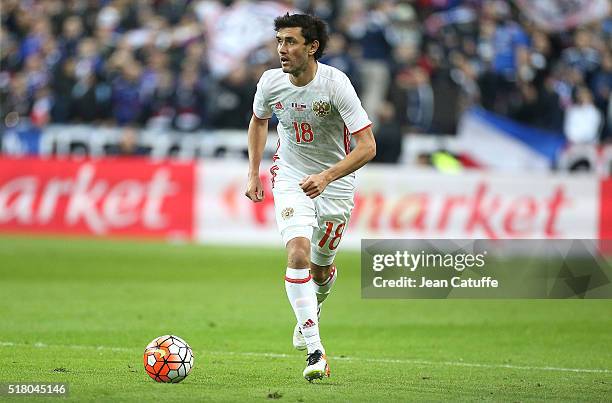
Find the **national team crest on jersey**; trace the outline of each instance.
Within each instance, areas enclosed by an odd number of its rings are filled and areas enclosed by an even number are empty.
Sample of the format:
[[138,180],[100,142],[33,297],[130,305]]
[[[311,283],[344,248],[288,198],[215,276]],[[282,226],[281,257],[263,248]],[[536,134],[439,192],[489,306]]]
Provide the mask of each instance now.
[[283,209],[281,213],[282,218],[285,220],[289,219],[289,218],[293,217],[294,213],[294,209],[292,207],[288,207],[284,209]]
[[331,111],[331,106],[329,102],[324,100],[321,100],[317,101],[313,101],[312,105],[312,109],[316,116],[321,117],[323,117],[329,115]]

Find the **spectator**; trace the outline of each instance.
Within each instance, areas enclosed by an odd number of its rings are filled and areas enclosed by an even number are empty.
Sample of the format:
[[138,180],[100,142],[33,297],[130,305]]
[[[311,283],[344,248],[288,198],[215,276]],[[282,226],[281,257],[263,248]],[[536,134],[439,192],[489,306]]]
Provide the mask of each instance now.
[[393,47],[390,41],[390,34],[389,27],[392,2],[385,0],[373,4],[363,17],[350,23],[349,33],[360,45],[362,49],[362,59],[360,63],[362,88],[361,97],[364,109],[372,116],[376,116],[376,112],[385,95],[385,91],[389,84],[390,76],[389,64],[391,60]]
[[104,73],[104,62],[98,50],[98,45],[95,39],[88,37],[82,39],[77,46],[75,73],[76,77],[79,78],[88,74],[94,74],[101,77]]
[[48,87],[44,86],[36,90],[33,101],[32,106],[30,117],[31,123],[38,128],[42,128],[48,124],[50,120],[53,99],[52,99],[50,91]]
[[148,47],[144,53],[146,52],[145,58],[146,62],[141,75],[141,79],[142,85],[140,89],[141,97],[145,103],[150,98],[157,87],[161,78],[162,72],[168,71],[169,67],[169,59],[166,53],[154,47]]
[[76,83],[75,66],[75,61],[73,58],[69,58],[64,61],[55,69],[53,79],[51,84],[53,93],[56,94],[51,111],[53,122],[66,123],[73,118],[73,111],[72,96],[70,96]]
[[395,107],[393,103],[389,102],[384,102],[378,110],[378,125],[374,128],[376,135],[377,147],[378,151],[373,161],[383,163],[398,163],[402,150],[403,133],[399,123],[395,116]]
[[205,94],[198,81],[198,74],[196,66],[186,66],[183,70],[176,85],[173,100],[173,107],[176,112],[171,126],[178,131],[188,132],[196,130],[202,127],[205,123],[205,115],[206,99]]
[[532,44],[529,50],[529,63],[534,72],[533,83],[540,89],[551,72],[551,62],[554,57],[552,45],[549,36],[541,31],[535,31],[532,35]]
[[[430,131],[432,123],[434,102],[433,92],[427,75],[422,68],[416,66],[411,68],[407,68],[398,72],[389,91],[389,96],[390,104],[395,106],[397,113],[394,111],[393,115],[401,126],[403,132],[411,132],[426,133]],[[382,111],[381,116],[387,119],[386,111]]]
[[6,92],[3,97],[2,108],[2,122],[7,126],[15,126],[21,119],[29,117],[33,101],[28,90],[26,76],[22,73],[18,73],[10,81]]
[[391,25],[389,34],[389,38],[394,47],[402,44],[406,44],[411,46],[418,47],[421,45],[422,39],[421,31],[414,8],[410,4],[399,3],[390,14],[391,20]]
[[24,67],[24,72],[26,79],[28,91],[31,94],[44,87],[50,82],[50,71],[46,67],[40,53],[34,53],[27,58]]
[[140,97],[141,81],[141,74],[142,68],[140,64],[134,61],[126,64],[121,67],[120,75],[113,80],[112,87],[113,116],[118,125],[122,126],[128,124],[132,124],[138,121],[142,111],[142,106]]
[[459,107],[460,113],[468,108],[468,107],[477,103],[480,96],[479,88],[477,82],[477,75],[476,66],[468,61],[464,53],[456,50],[450,57],[452,65],[450,74],[451,78],[460,88]]
[[[455,133],[460,112],[461,88],[452,78],[450,74],[450,68],[439,68],[434,71],[430,80],[433,96],[433,111],[431,132],[439,134],[451,133]],[[434,95],[439,94],[439,96]]]
[[0,65],[3,72],[12,73],[21,69],[22,61],[19,48],[19,44],[15,35],[12,34],[2,27],[0,30],[0,49],[2,50],[0,53]]
[[214,90],[215,95],[214,97],[215,101],[212,122],[215,127],[241,129],[247,127],[252,114],[252,105],[256,84],[249,79],[248,72],[243,66],[239,66],[225,78],[220,81],[218,85]]
[[63,58],[75,56],[79,45],[79,41],[84,38],[84,31],[82,19],[79,16],[73,15],[64,20],[60,41],[60,47]]
[[295,6],[299,9],[301,9],[324,20],[330,27],[335,28],[335,24],[339,13],[339,1],[331,0],[302,0],[304,1],[297,0]]
[[108,155],[125,157],[126,156],[144,156],[149,154],[151,150],[139,144],[139,133],[135,126],[129,125],[122,128],[118,143],[110,145],[105,148],[107,156]]
[[[517,80],[525,78],[525,75],[521,77],[520,73],[525,73],[525,68],[520,72],[521,63],[524,68],[529,66],[524,64],[527,57],[529,38],[521,26],[511,19],[509,7],[506,3],[497,1],[491,3],[495,9],[493,13],[495,20],[495,27],[492,38],[492,46],[493,50],[492,67],[496,79],[495,88],[495,111],[505,115],[509,115],[513,96],[517,95],[517,89],[516,84]],[[528,78],[532,79],[533,75]]]
[[186,65],[192,65],[197,66],[198,71],[200,75],[208,75],[208,69],[206,63],[206,48],[204,44],[200,41],[193,41],[187,45],[184,50],[184,56],[181,60],[181,64]]
[[576,93],[576,103],[567,109],[564,125],[564,131],[567,138],[571,143],[579,144],[582,143],[597,143],[602,119],[601,113],[593,103],[593,98],[591,92],[587,87],[582,86],[577,88]]
[[525,52],[529,43],[529,38],[526,33],[519,24],[511,19],[509,6],[506,2],[496,1],[485,3],[484,7],[494,7],[493,13],[496,23],[492,38],[493,52],[493,68],[496,74],[498,74],[503,81],[510,82],[516,79],[517,57],[519,53]]
[[359,70],[357,64],[350,54],[347,44],[347,41],[343,34],[338,32],[330,34],[325,54],[320,60],[320,62],[334,67],[345,73],[349,78],[357,93],[360,92],[360,88],[361,78],[359,74]]
[[409,44],[403,44],[398,46],[394,49],[393,58],[393,64],[390,66],[395,76],[399,71],[411,68],[418,63],[418,49],[415,45]]
[[591,34],[587,29],[578,29],[574,36],[574,42],[575,46],[570,47],[563,52],[562,57],[563,62],[570,67],[578,69],[583,75],[588,75],[594,72],[598,67],[600,63],[600,56],[598,51],[591,46],[592,41]]
[[611,93],[608,100],[607,119],[607,130],[604,136],[604,141],[608,142],[612,142],[612,93]]
[[609,99],[612,92],[612,51],[608,51],[603,55],[601,67],[594,75],[591,81],[595,104],[601,112],[605,115],[608,108]]
[[[72,90],[71,98],[70,102],[72,106],[71,111],[75,120],[91,123],[107,118],[109,114],[111,106],[111,88],[104,82],[99,82],[95,75],[92,71],[88,71],[77,80]],[[129,106],[128,92],[117,92],[113,95],[118,97],[125,95],[127,98],[119,101],[115,100],[115,113],[119,114],[117,121],[120,125],[130,121],[129,119],[122,120],[122,116],[126,116],[130,113]],[[127,108],[124,110],[116,110],[123,107]]]
[[149,128],[162,130],[170,128],[172,121],[176,115],[176,109],[174,103],[174,95],[175,87],[172,73],[168,70],[162,70],[157,75],[157,79],[151,96],[145,100],[143,107],[143,113],[140,122]]
[[32,27],[21,44],[21,60],[27,60],[30,56],[38,54],[43,46],[44,42],[53,37],[49,21],[46,17],[41,17],[32,22]]
[[554,82],[553,88],[559,97],[559,101],[562,107],[566,109],[572,105],[574,92],[576,87],[585,84],[583,76],[579,70],[575,68],[571,68],[560,63],[551,75]]

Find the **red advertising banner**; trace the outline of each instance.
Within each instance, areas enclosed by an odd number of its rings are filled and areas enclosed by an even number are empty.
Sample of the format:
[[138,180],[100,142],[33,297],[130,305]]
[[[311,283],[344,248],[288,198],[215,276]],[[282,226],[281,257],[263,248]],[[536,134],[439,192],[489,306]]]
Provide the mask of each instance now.
[[601,249],[609,255],[612,255],[612,179],[601,180],[600,197],[600,206],[599,213],[600,217],[599,234],[599,239],[604,240],[601,244]]
[[[355,204],[347,232],[343,238],[343,248],[359,248],[361,239],[373,238],[428,239],[443,238],[468,239],[597,239],[600,234],[600,179],[595,176],[581,176],[542,174],[510,174],[483,172],[467,172],[460,175],[445,175],[435,171],[401,167],[368,166],[359,172]],[[265,198],[262,203],[253,203],[244,197],[246,162],[208,161],[198,166],[198,185],[196,209],[196,238],[203,242],[283,245],[275,224],[273,199],[269,176],[262,167]],[[612,201],[612,185],[607,191]],[[610,216],[612,216],[612,203],[608,202]]]
[[[0,231],[111,236],[126,236],[179,239],[232,244],[261,244],[283,246],[275,224],[273,200],[268,177],[264,177],[266,200],[255,205],[244,197],[246,163],[241,161],[213,161],[184,163],[154,162],[144,159],[48,160],[33,158],[0,158]],[[612,239],[612,180],[564,175],[514,175],[475,173],[452,176],[421,170],[405,170],[399,176],[397,168],[371,166],[361,171],[352,218],[342,247],[359,248],[361,238],[392,238],[425,239],[438,238],[479,239],[537,238],[544,239]]]
[[193,235],[194,165],[164,162],[156,163],[143,159],[63,160],[47,160],[35,158],[0,158],[0,231],[135,236],[142,237],[191,239]]

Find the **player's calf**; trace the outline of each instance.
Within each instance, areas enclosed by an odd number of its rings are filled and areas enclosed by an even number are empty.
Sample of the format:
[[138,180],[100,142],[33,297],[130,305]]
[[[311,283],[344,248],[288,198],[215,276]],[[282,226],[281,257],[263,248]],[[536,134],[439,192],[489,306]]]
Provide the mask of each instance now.
[[[293,334],[292,341],[294,348],[300,351],[306,350],[307,348],[307,343],[305,338],[300,328],[299,323],[297,323],[294,328]],[[321,305],[319,305],[317,311],[317,318],[320,319]]]
[[[314,286],[317,297],[317,301],[320,309],[321,305],[326,299],[329,295],[336,281],[338,273],[336,266],[332,264],[327,267],[317,266],[311,263],[311,274],[312,272]],[[321,273],[327,274],[321,277]],[[318,270],[317,271],[317,267],[322,269]]]

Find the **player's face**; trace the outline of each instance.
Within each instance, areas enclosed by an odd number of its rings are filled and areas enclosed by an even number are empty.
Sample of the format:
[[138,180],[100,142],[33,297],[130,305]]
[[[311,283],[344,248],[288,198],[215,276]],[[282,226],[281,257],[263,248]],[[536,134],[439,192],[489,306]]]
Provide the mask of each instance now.
[[309,58],[313,53],[313,44],[306,44],[305,39],[302,35],[300,27],[290,28],[283,28],[278,31],[276,36],[277,40],[277,49],[280,59],[281,65],[283,72],[294,75],[298,75],[305,70],[309,62]]

